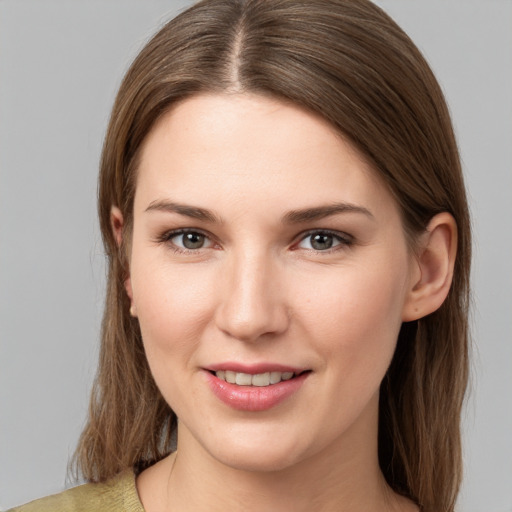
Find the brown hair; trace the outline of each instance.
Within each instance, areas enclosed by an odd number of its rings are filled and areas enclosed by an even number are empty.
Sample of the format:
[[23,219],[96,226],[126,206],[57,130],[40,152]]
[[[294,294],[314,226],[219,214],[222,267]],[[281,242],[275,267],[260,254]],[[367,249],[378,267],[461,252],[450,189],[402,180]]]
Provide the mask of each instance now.
[[147,364],[137,321],[129,316],[129,301],[123,285],[127,274],[126,248],[117,248],[110,224],[111,205],[119,206],[125,219],[126,238],[130,235],[138,155],[143,141],[160,116],[181,100],[202,92],[237,93],[250,92],[285,100],[324,116],[370,160],[391,191],[401,209],[405,231],[412,240],[423,231],[433,216],[443,210],[452,214],[458,226],[458,252],[452,286],[444,304],[434,314],[402,326],[394,358],[381,386],[379,430],[379,458],[382,471],[391,488],[417,502],[424,512],[452,512],[461,479],[460,415],[468,374],[468,308],[470,253],[470,227],[463,180],[456,143],[444,97],[426,61],[405,33],[380,9],[367,0],[208,0],[198,3],[169,22],[146,45],[127,72],[114,105],[103,150],[99,182],[99,217],[108,260],[108,279],[99,368],[91,399],[89,418],[75,455],[76,467],[88,481],[103,481],[129,466],[146,467],[170,452],[177,419],[156,388]]

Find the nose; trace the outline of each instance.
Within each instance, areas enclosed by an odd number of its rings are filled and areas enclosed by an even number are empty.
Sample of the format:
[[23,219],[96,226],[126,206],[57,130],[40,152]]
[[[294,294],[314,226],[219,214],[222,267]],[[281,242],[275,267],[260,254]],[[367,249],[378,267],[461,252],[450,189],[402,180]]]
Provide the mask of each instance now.
[[243,255],[239,258],[233,257],[226,263],[222,277],[220,300],[216,313],[216,323],[218,328],[230,337],[246,342],[253,342],[281,334],[287,330],[289,323],[289,316],[282,276],[274,261],[262,254],[254,255]]

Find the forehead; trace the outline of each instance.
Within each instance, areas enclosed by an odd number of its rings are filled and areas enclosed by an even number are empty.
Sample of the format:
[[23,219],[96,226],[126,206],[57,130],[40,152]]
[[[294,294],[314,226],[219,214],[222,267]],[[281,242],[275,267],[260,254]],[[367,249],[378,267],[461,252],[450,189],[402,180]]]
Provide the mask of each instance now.
[[227,95],[200,95],[181,102],[159,120],[148,136],[142,148],[138,175],[136,197],[151,201],[167,195],[176,196],[182,201],[217,200],[235,197],[249,204],[262,200],[278,202],[284,209],[290,203],[353,201],[380,202],[394,202],[388,190],[366,159],[323,118],[298,107],[278,100],[252,95]]

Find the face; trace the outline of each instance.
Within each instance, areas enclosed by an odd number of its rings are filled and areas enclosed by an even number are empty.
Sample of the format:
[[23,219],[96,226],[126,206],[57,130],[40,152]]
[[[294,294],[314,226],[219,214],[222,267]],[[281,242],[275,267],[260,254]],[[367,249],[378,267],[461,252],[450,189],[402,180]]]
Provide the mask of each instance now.
[[350,446],[376,445],[378,388],[392,358],[410,287],[413,266],[396,203],[364,158],[325,121],[298,108],[271,99],[247,95],[203,95],[184,101],[163,117],[148,136],[142,151],[135,196],[129,279],[126,286],[139,321],[149,365],[159,389],[179,418],[178,443],[187,443],[225,465],[254,470],[283,469],[323,453],[335,453]]

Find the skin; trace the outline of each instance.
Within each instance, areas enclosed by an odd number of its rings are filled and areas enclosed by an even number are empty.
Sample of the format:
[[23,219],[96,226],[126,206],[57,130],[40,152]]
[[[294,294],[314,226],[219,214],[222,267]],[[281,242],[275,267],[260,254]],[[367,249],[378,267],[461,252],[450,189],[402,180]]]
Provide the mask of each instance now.
[[[378,391],[394,352],[401,323],[428,314],[441,304],[449,288],[455,253],[455,226],[449,214],[435,216],[414,254],[407,244],[397,204],[365,159],[323,119],[283,102],[251,95],[202,95],[184,101],[160,119],[144,143],[138,173],[130,254],[130,275],[125,285],[132,302],[132,314],[138,317],[150,368],[161,392],[179,418],[178,451],[141,474],[136,483],[146,511],[218,511],[244,504],[244,510],[348,511],[417,510],[413,504],[392,492],[384,482],[377,459]],[[204,367],[227,361],[282,364],[307,369],[310,373],[298,391],[277,406],[261,412],[238,411],[219,401],[206,383]],[[351,209],[318,218],[290,221],[288,212],[335,205],[351,205]],[[189,211],[173,212],[170,203],[208,209],[216,219],[192,218]],[[183,235],[174,230],[186,230],[205,235],[203,247],[185,249]],[[120,243],[123,223],[120,210],[112,208],[112,226]],[[328,244],[314,246],[313,234]]]

